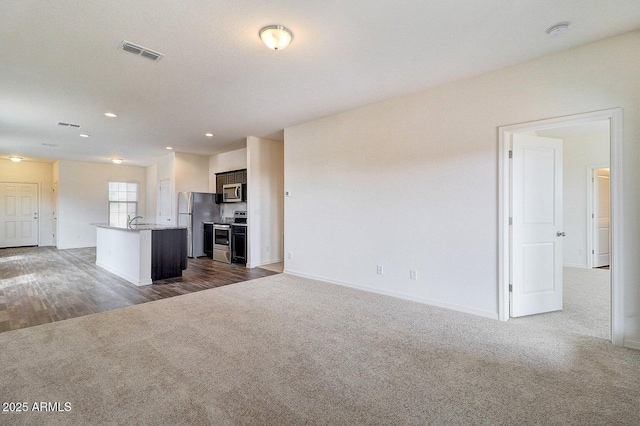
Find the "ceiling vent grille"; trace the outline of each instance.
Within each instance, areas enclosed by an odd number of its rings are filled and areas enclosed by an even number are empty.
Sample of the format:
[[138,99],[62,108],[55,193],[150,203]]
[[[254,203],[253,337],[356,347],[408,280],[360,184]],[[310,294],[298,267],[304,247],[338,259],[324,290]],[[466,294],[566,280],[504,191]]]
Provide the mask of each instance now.
[[62,127],[71,128],[80,128],[80,125],[67,123],[63,122],[58,122],[58,126]]
[[154,51],[127,41],[122,41],[119,46],[119,49],[151,60],[156,61],[160,60],[164,55],[164,54]]

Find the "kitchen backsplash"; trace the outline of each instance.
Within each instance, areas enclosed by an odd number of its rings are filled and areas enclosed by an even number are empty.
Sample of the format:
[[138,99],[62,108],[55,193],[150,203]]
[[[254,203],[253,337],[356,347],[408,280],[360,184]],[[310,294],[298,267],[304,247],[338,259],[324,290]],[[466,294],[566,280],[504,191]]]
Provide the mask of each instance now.
[[238,203],[225,203],[219,204],[221,211],[221,220],[229,219],[233,219],[235,211],[247,211],[247,202],[240,202]]

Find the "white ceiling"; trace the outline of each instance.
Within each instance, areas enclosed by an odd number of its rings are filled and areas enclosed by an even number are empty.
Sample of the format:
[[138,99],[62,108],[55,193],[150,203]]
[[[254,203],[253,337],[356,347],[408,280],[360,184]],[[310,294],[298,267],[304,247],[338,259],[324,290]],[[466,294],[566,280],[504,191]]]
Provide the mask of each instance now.
[[[243,147],[246,135],[279,138],[286,127],[448,82],[516,64],[589,42],[640,28],[640,0],[334,0],[314,1],[288,0],[250,1],[226,0],[55,0],[0,1],[0,158],[18,154],[28,160],[49,161],[60,159],[105,162],[114,157],[125,158],[125,165],[150,166],[172,146],[179,152],[209,155]],[[260,28],[273,23],[290,27],[295,39],[285,51],[269,51],[257,36]],[[124,39],[167,55],[156,63],[116,49]],[[569,32],[558,38],[548,37],[544,30],[563,20],[571,23]],[[80,124],[80,129],[58,127],[58,122]],[[102,114],[111,110],[120,116],[112,120]],[[78,133],[88,133],[90,138],[79,138]],[[203,136],[212,131],[214,138]]]

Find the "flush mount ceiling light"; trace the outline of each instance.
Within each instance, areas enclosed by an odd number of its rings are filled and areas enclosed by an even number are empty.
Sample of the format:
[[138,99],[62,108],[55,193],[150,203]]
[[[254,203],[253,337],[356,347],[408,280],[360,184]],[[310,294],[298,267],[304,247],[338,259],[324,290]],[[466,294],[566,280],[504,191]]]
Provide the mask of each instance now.
[[115,158],[111,160],[114,164],[121,164],[123,161],[123,159],[119,159]]
[[173,150],[173,147],[169,146],[168,147],[167,145],[166,150]]
[[83,133],[81,134],[79,134],[79,136],[85,138],[89,138],[90,136],[90,135]]
[[213,134],[211,133],[206,133],[205,136],[208,137],[213,137]]
[[259,33],[260,37],[266,46],[274,50],[281,50],[287,47],[292,40],[293,36],[290,30],[283,26],[279,25],[271,25],[262,28]]
[[117,116],[116,114],[109,112],[103,114],[106,116],[112,118],[116,118]]
[[14,156],[10,156],[9,158],[12,162],[16,162],[17,163],[23,160],[23,158],[22,157]]
[[569,23],[567,22],[562,22],[548,28],[546,31],[547,34],[552,37],[556,37],[561,35],[567,32],[569,27]]

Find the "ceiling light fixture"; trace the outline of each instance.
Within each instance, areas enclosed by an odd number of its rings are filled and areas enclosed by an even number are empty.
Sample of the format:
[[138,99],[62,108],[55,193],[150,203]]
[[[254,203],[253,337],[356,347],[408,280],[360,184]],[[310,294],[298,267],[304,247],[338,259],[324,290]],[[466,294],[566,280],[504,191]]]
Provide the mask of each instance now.
[[125,160],[121,159],[117,159],[115,158],[111,160],[114,164],[120,164]]
[[83,133],[84,134],[80,134],[79,136],[85,138],[89,138],[90,136],[90,135]]
[[168,147],[167,145],[166,150],[173,150],[173,147],[169,146]]
[[14,156],[10,156],[9,158],[12,162],[16,162],[17,163],[23,160],[23,158],[22,157]]
[[211,133],[206,133],[205,136],[208,137],[213,137],[213,134]]
[[259,33],[260,37],[266,46],[274,50],[281,50],[287,47],[292,40],[293,36],[290,30],[285,27],[281,25],[271,25],[262,28]]
[[112,118],[116,118],[117,116],[116,114],[109,112],[103,114],[106,116]]
[[569,22],[562,22],[547,28],[546,32],[549,36],[556,37],[561,35],[567,32],[569,27]]

